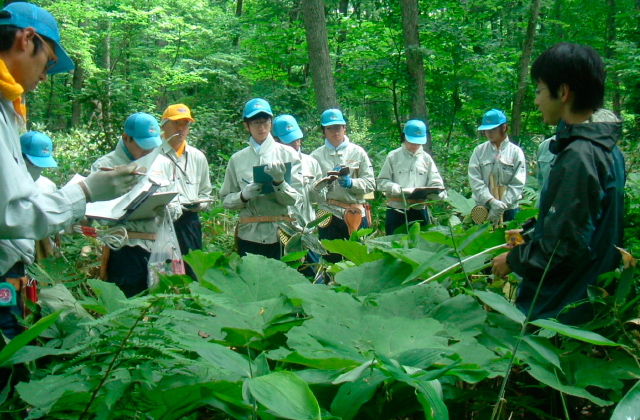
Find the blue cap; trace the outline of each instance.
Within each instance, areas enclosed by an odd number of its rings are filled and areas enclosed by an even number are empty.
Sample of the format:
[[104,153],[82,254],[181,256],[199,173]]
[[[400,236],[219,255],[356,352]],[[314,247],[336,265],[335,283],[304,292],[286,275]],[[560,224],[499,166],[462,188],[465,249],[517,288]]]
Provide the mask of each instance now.
[[259,98],[254,98],[246,103],[244,109],[243,114],[243,118],[250,118],[254,116],[259,113],[265,113],[270,116],[274,116],[273,115],[271,108],[269,104],[266,100]]
[[426,128],[426,124],[422,121],[418,120],[409,120],[405,125],[404,130],[405,137],[408,142],[416,144],[426,144],[427,138]]
[[478,127],[478,130],[490,130],[499,126],[507,122],[507,118],[505,114],[501,110],[495,109],[491,109],[485,113],[482,119],[482,125]]
[[47,11],[30,3],[18,2],[8,4],[0,13],[0,25],[12,25],[23,29],[31,27],[40,35],[52,41],[55,45],[55,51],[58,61],[47,73],[52,74],[67,72],[74,69],[74,64],[60,43],[60,37],[57,23],[54,17]]
[[283,115],[277,116],[273,122],[273,134],[281,140],[284,143],[288,144],[303,137],[303,134],[295,118],[290,115],[285,114]]
[[128,117],[125,123],[124,130],[127,135],[131,136],[142,149],[149,150],[156,148],[161,144],[160,132],[160,128],[156,119],[152,115],[145,113],[135,113]]
[[53,146],[52,141],[46,134],[35,131],[31,131],[22,135],[20,138],[22,152],[34,166],[46,168],[59,167],[52,155]]
[[322,113],[321,120],[321,125],[325,127],[335,125],[346,125],[346,122],[341,111],[337,109],[327,109]]

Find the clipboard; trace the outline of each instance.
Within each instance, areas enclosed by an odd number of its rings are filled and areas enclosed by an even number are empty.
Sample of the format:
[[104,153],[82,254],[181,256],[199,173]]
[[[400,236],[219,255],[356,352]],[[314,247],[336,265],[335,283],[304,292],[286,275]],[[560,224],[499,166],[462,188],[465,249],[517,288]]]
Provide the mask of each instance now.
[[421,188],[416,188],[405,198],[413,200],[427,200],[427,197],[432,194],[438,194],[445,190],[443,188],[425,187],[419,187]]
[[[267,194],[275,192],[273,184],[273,179],[270,175],[265,172],[266,164],[264,165],[253,166],[253,183],[262,183],[262,189],[261,194]],[[286,170],[285,169],[284,181],[291,185],[291,162],[284,162]]]

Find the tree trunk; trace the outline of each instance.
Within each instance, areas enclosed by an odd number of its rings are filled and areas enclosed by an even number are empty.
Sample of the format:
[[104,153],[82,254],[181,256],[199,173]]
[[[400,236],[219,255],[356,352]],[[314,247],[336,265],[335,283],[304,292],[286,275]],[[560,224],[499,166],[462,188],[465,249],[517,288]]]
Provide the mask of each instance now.
[[562,41],[564,38],[564,29],[561,23],[562,19],[562,0],[555,0],[553,10],[553,17],[556,22],[555,27],[556,35],[559,41]]
[[[615,0],[607,0],[608,9],[607,18],[607,41],[605,51],[605,57],[609,60],[613,59],[614,51],[614,47],[616,40],[616,4]],[[613,95],[613,111],[619,118],[621,115],[621,106],[620,81],[617,72],[612,72],[611,77],[614,88]]]
[[[242,17],[243,0],[237,0],[235,16],[238,18]],[[234,36],[232,44],[236,48],[239,44],[239,30],[238,33]]]
[[[346,40],[347,34],[346,28],[342,27],[339,31],[337,42],[336,61],[336,72],[340,71],[342,65],[341,58],[342,50],[342,46]],[[340,0],[339,9],[340,14],[343,18],[348,16],[348,10],[349,0]]]
[[[401,0],[401,7],[403,28],[404,42],[407,64],[410,98],[410,119],[418,119],[424,121],[428,126],[428,113],[426,103],[426,89],[425,74],[422,55],[420,51],[420,45],[418,25],[419,19],[418,0]],[[425,147],[429,152],[431,149],[431,143],[429,137],[428,142]]]
[[310,70],[313,81],[318,111],[323,112],[325,109],[338,107],[337,97],[335,89],[328,44],[328,39],[324,9],[324,0],[302,0],[302,6],[303,16],[308,48]]
[[76,65],[73,74],[73,80],[72,84],[74,97],[72,104],[71,127],[77,127],[81,122],[82,110],[82,106],[80,100],[78,96],[81,92],[83,87],[84,77],[84,71],[82,66],[80,60],[76,59]]
[[515,95],[512,113],[512,135],[515,143],[518,144],[521,133],[521,126],[522,110],[524,102],[528,80],[529,69],[533,48],[537,22],[540,10],[540,0],[533,0],[531,6],[528,24],[522,53],[519,64],[516,95]]
[[111,37],[110,35],[111,23],[107,21],[105,35],[103,39],[103,46],[102,67],[105,71],[106,78],[105,79],[105,89],[102,107],[102,114],[101,118],[104,136],[106,141],[111,137],[110,108],[111,110],[111,78],[112,74],[111,67],[110,45]]

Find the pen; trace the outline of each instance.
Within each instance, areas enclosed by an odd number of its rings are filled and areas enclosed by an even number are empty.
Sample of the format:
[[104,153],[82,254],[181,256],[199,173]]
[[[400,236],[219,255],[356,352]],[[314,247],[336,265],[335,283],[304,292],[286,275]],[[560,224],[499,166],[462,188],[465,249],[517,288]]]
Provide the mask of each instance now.
[[249,184],[253,183],[249,181],[244,178],[241,179],[241,180],[246,183]]
[[[115,168],[107,167],[100,167],[99,170],[104,171],[113,171],[114,169]],[[135,171],[134,170],[133,175],[145,176],[148,174],[141,172]]]

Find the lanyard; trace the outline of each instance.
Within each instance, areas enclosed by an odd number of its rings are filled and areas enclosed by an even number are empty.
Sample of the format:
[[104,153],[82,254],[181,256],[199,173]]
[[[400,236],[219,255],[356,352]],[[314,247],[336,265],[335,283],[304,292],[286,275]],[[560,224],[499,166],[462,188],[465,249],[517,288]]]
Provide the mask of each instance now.
[[186,180],[186,183],[190,185],[192,184],[186,171],[186,170],[188,166],[188,161],[189,155],[187,151],[185,151],[184,154],[186,158],[185,159],[185,165],[184,170],[179,164],[179,162],[174,159],[171,155],[167,153],[166,156],[171,160],[175,167],[174,166],[173,176],[175,182],[176,179],[176,173],[175,168],[176,166],[184,176]]

